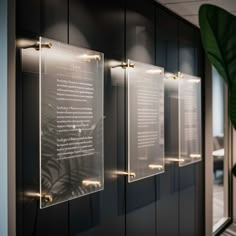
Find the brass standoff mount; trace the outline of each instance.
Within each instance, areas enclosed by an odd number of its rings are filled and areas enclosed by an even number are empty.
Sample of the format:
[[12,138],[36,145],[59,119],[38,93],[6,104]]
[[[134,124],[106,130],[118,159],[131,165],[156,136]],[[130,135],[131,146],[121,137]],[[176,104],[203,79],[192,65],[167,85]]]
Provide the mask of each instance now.
[[180,79],[181,79],[185,76],[180,72],[175,73],[177,74],[170,73],[166,72],[168,73],[165,73],[165,77],[168,78],[175,79],[173,80]]
[[43,201],[46,202],[51,202],[53,201],[53,197],[49,194],[42,195],[39,193],[31,192],[29,192],[25,194],[25,196],[32,199],[33,200],[39,200],[41,197]]
[[43,48],[48,48],[48,49],[52,48],[52,43],[48,42],[43,43],[37,42],[34,44],[29,46],[21,47],[24,49],[33,48],[37,51],[41,50],[40,49],[40,47]]
[[175,76],[177,78],[174,79],[176,79],[179,78],[177,79],[181,79],[185,76],[180,72],[177,72]]
[[134,68],[135,66],[135,64],[128,62],[122,62],[121,64],[114,66],[111,67],[114,68],[121,67],[123,69],[130,68]]
[[128,173],[130,172],[118,171],[116,171],[116,174],[119,175],[130,176],[131,178],[135,178],[136,176],[137,175],[133,172]]
[[171,162],[175,162],[180,163],[186,161],[182,158],[165,158],[165,162],[170,163]]

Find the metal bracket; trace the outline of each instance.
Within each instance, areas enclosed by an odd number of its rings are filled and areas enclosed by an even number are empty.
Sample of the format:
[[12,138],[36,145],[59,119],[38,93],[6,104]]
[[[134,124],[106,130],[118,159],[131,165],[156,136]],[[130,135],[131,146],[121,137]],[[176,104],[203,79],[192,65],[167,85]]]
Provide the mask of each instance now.
[[25,194],[25,196],[34,200],[39,200],[41,197],[43,201],[46,202],[52,202],[53,200],[52,196],[49,194],[42,195],[39,193],[29,192]]
[[90,62],[91,60],[95,60],[100,61],[101,59],[100,55],[91,55],[83,54],[85,55],[78,56],[78,58],[83,59],[85,61]]
[[130,68],[128,67],[133,68],[135,67],[135,64],[131,63],[122,62],[121,64],[114,66],[110,67],[113,68],[121,67],[123,69]]
[[177,74],[171,73],[165,73],[165,77],[167,78],[171,78],[175,80],[177,79],[181,79],[185,76],[180,72],[175,73]]
[[82,183],[85,187],[92,186],[97,187],[101,187],[101,182],[100,181],[88,180],[83,180]]
[[50,49],[52,47],[52,43],[48,42],[43,43],[40,45],[40,42],[38,42],[34,44],[29,46],[23,47],[22,48],[24,49],[33,48],[37,51],[41,50],[40,49],[40,47],[42,48],[46,48]]
[[150,164],[148,167],[151,169],[155,169],[162,170],[163,168],[163,166],[162,165]]
[[177,74],[175,74],[175,78],[173,79],[181,79],[185,76],[180,72],[177,72]]
[[117,176],[118,175],[121,175],[130,176],[131,178],[135,178],[136,176],[137,175],[133,172],[129,173],[129,172],[120,171],[116,171]]
[[165,158],[165,162],[184,162],[185,160],[184,159],[174,158]]

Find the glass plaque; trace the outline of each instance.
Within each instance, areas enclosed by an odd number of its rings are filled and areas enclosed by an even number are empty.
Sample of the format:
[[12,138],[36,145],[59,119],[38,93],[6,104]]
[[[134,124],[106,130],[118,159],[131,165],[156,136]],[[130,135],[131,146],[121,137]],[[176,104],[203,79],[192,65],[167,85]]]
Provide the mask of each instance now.
[[163,68],[134,61],[129,61],[127,70],[128,112],[128,182],[132,182],[164,172],[164,93]]
[[72,46],[45,38],[40,38],[39,48],[40,70],[40,152],[40,207],[43,208],[72,199],[102,190],[104,185],[103,146],[103,77],[104,60],[102,53]]
[[[165,120],[164,124],[165,128],[164,127],[165,133],[165,162],[166,164],[174,161],[178,162],[179,160],[179,141],[178,143],[179,137],[179,121],[178,116],[179,112],[178,108],[179,100],[179,91],[178,87],[179,87],[178,81],[179,80],[166,77],[164,80],[165,90],[165,96],[164,105],[165,115],[164,113]],[[164,73],[168,75],[172,74],[170,73]]]
[[201,154],[201,93],[201,80],[199,77],[191,76],[183,73],[183,78],[179,79],[179,140],[179,166],[183,166],[197,162],[202,159]]

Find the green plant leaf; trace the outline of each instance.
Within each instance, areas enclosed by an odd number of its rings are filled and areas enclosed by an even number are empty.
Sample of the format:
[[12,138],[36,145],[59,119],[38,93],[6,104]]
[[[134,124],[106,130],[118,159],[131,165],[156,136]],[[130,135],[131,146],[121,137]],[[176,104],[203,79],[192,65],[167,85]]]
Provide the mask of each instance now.
[[204,49],[211,63],[216,69],[221,76],[228,85],[229,93],[229,115],[234,128],[236,128],[236,94],[235,96],[236,88],[236,24],[236,17],[231,14],[223,9],[213,5],[205,4],[200,7],[199,14],[199,20],[201,36]]
[[234,127],[235,130],[236,128],[236,82],[232,84],[231,93],[229,95],[229,99],[228,97],[229,103],[229,115],[232,123]]

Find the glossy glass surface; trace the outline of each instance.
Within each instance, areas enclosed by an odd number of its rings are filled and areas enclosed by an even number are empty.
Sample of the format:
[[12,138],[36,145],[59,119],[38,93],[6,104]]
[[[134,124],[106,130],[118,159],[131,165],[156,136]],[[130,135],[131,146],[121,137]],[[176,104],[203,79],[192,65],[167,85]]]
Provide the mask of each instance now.
[[129,66],[126,70],[127,74],[128,98],[128,175],[128,181],[131,182],[135,181],[164,172],[164,79],[163,81],[164,72],[163,68],[142,63],[135,61],[129,61]]
[[197,162],[202,159],[201,154],[201,141],[202,143],[201,134],[201,78],[185,74],[183,74],[182,78],[178,79],[179,87],[179,166],[183,166]]
[[[40,179],[40,207],[42,208],[102,190],[104,185],[103,154],[103,75],[104,61],[102,53],[97,52],[86,49],[75,47],[45,38],[40,38],[39,60],[40,82],[39,86],[40,90]],[[44,47],[50,44],[51,48]]]
[[169,163],[173,161],[178,161],[179,157],[179,147],[178,143],[179,137],[179,119],[178,115],[179,113],[178,109],[179,99],[178,84],[178,80],[166,77],[164,80],[165,90],[165,122],[165,159],[166,163]]

